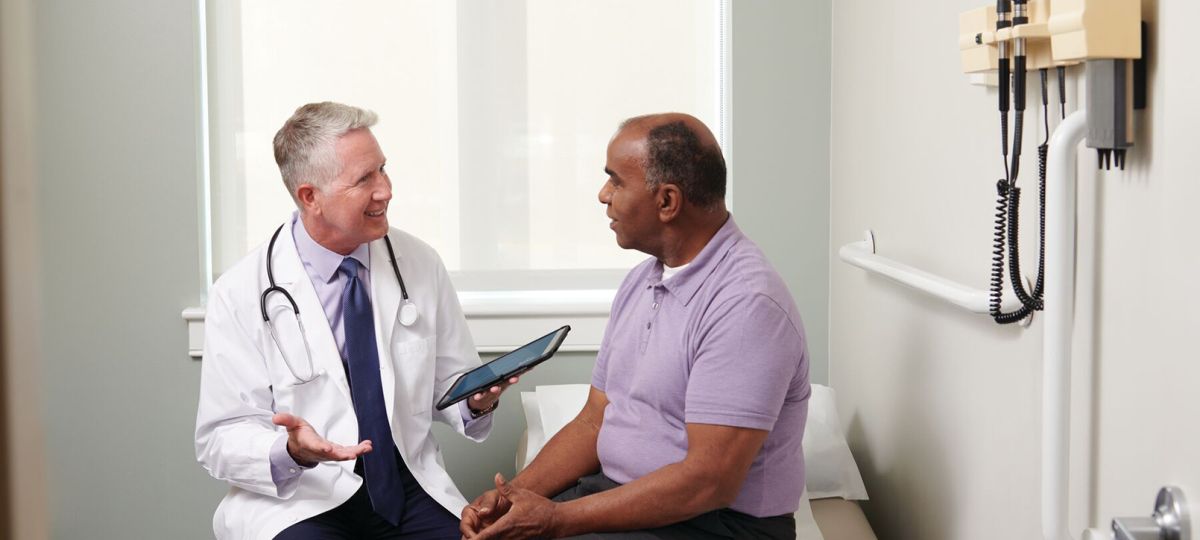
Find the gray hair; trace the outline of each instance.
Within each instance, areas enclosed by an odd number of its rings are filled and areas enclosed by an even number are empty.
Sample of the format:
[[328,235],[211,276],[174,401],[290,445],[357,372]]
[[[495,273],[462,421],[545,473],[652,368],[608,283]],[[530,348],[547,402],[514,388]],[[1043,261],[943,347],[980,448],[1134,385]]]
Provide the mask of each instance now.
[[[705,210],[714,210],[725,197],[726,191],[727,169],[721,150],[717,145],[704,143],[693,129],[683,121],[675,120],[650,127],[646,135],[647,156],[644,164],[647,189],[652,190],[665,183],[676,184],[687,200]],[[621,123],[619,130],[623,130],[632,125],[656,120],[664,115],[645,115],[628,119]]]
[[299,107],[276,134],[273,141],[275,159],[280,169],[282,179],[289,193],[295,201],[298,188],[305,183],[322,188],[341,173],[342,165],[335,154],[334,147],[337,140],[351,130],[372,127],[377,121],[377,116],[374,112],[334,102],[309,103]]

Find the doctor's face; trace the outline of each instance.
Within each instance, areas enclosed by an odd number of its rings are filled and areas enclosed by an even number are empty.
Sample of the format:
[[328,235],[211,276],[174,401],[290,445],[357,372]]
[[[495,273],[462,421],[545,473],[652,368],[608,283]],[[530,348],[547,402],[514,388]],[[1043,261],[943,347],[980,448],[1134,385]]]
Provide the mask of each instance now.
[[659,256],[661,223],[658,214],[658,189],[648,189],[645,177],[645,165],[647,157],[646,139],[647,131],[638,125],[631,125],[622,130],[613,138],[608,147],[605,173],[609,176],[598,194],[599,202],[607,206],[606,214],[610,219],[610,228],[615,232],[618,245],[625,249],[635,249],[654,256]]
[[350,131],[339,138],[335,145],[335,154],[342,165],[340,174],[326,185],[315,190],[313,211],[319,232],[310,231],[314,238],[326,248],[342,254],[348,254],[360,245],[383,237],[388,231],[387,207],[392,196],[391,183],[385,169],[386,159],[370,129],[362,128]]

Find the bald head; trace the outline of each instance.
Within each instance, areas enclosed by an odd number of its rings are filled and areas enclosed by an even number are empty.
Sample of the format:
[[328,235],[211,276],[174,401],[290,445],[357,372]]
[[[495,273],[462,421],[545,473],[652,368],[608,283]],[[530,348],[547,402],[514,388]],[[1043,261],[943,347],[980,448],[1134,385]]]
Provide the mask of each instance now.
[[705,124],[693,116],[683,113],[672,112],[670,113],[661,113],[638,116],[627,119],[620,126],[620,131],[629,128],[640,129],[647,131],[672,123],[681,123],[696,136],[700,145],[705,147],[720,150],[716,138]]
[[621,124],[616,137],[626,137],[645,142],[645,175],[647,187],[651,190],[664,183],[677,185],[687,201],[698,207],[712,210],[720,207],[725,195],[726,185],[726,169],[725,162],[715,136],[701,121],[694,117],[683,113],[663,113],[630,118]]

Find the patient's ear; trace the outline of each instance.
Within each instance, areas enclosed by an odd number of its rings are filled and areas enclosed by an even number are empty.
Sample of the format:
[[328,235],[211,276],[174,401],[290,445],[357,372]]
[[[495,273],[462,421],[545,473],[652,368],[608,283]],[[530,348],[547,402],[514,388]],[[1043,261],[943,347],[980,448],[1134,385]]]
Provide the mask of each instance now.
[[674,220],[679,214],[682,208],[683,202],[683,194],[678,185],[668,183],[664,183],[659,186],[656,191],[655,198],[658,210],[659,218],[662,223],[668,223]]

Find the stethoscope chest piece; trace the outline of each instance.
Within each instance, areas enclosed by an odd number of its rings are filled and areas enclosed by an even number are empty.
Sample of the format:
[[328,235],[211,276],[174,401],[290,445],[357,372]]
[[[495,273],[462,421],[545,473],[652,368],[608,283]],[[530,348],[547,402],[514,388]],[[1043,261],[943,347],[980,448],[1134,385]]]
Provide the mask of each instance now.
[[412,326],[417,321],[419,314],[417,307],[411,300],[406,300],[403,301],[399,311],[399,322],[406,327]]

